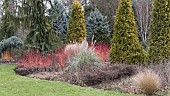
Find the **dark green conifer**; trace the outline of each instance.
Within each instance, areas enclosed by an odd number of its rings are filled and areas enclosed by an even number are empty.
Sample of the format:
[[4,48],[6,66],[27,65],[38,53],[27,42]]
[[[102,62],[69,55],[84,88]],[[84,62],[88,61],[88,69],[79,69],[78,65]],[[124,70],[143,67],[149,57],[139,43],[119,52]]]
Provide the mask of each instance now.
[[26,28],[27,27],[30,28],[31,32],[27,35],[25,42],[25,46],[28,48],[38,49],[38,50],[42,51],[46,51],[55,50],[59,48],[60,44],[59,39],[57,33],[53,31],[47,16],[45,15],[46,7],[44,4],[45,1],[48,1],[46,0],[25,0],[25,2],[23,2],[23,6],[21,12],[21,13],[25,13],[22,15],[26,15],[21,18],[22,22]]
[[3,2],[3,6],[2,6],[4,11],[2,12],[4,12],[1,20],[2,24],[0,25],[2,25],[0,29],[0,41],[4,39],[11,38],[9,37],[14,36],[14,34],[16,31],[17,30],[14,19],[15,19],[15,16],[9,11],[11,11],[9,7],[10,7],[9,2],[10,4],[9,0],[4,0]]

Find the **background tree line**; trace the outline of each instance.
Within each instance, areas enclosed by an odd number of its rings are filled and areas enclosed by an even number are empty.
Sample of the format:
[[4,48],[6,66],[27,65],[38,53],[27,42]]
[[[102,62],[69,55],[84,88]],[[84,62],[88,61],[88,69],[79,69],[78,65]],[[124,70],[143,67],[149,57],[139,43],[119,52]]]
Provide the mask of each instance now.
[[[132,6],[135,14],[135,19],[137,23],[138,32],[140,41],[142,45],[143,45],[146,50],[148,46],[148,36],[149,32],[150,16],[151,11],[152,7],[152,0],[132,0]],[[83,6],[84,6],[85,14],[85,18],[87,18],[92,10],[95,10],[95,8],[98,8],[101,13],[105,16],[107,16],[107,18],[109,22],[111,33],[112,33],[114,29],[113,30],[114,17],[116,13],[116,10],[118,6],[118,1],[120,0],[80,0]],[[12,14],[16,15],[18,10],[17,7],[22,5],[21,2],[26,0],[7,0],[8,1],[10,5],[9,10],[10,10]],[[74,0],[59,0],[67,9],[71,8],[71,4],[72,4]],[[27,37],[23,35],[29,34],[28,33],[28,31],[21,28],[14,34],[18,34],[19,36],[20,37],[25,38]],[[0,14],[1,14],[0,18],[1,18],[4,12],[3,9],[3,7],[1,7],[0,10]],[[3,2],[6,0],[1,0],[3,1],[0,1],[0,5],[3,6]],[[43,0],[45,1],[47,0]],[[57,0],[53,0],[55,1]]]

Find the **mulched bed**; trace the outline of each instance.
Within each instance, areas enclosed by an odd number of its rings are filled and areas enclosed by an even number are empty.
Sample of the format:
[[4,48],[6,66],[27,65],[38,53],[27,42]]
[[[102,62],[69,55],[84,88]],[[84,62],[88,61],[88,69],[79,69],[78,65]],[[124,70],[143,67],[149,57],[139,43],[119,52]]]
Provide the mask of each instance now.
[[15,68],[14,71],[18,74],[32,78],[42,79],[44,80],[59,81],[68,82],[68,83],[77,85],[82,86],[89,86],[95,88],[107,90],[115,90],[126,93],[139,94],[143,94],[143,91],[139,88],[135,86],[134,85],[131,79],[131,77],[137,73],[137,72],[146,68],[148,69],[152,69],[156,72],[160,74],[162,82],[162,86],[160,90],[157,91],[155,96],[166,96],[167,93],[170,89],[170,81],[169,79],[170,75],[169,64],[163,65],[142,66],[136,65],[116,64],[111,64],[107,63],[101,68],[96,68],[92,66],[83,66],[83,69],[79,70],[68,70],[54,69],[56,70],[49,68],[32,68],[20,66]]
[[[117,64],[107,64],[100,68],[96,68],[92,66],[82,66],[84,67],[80,70],[74,70],[60,71],[60,69],[55,68],[54,70],[53,67],[46,68],[40,67],[28,67],[18,66],[13,70],[18,74],[24,76],[33,76],[44,75],[44,78],[39,78],[42,79],[47,79],[47,77],[49,77],[48,80],[60,80],[61,78],[66,82],[68,82],[72,84],[84,86],[92,86],[97,85],[105,81],[109,82],[112,81],[119,79],[128,77],[133,75],[137,73],[137,67],[133,65]],[[58,74],[59,72],[60,74],[60,75]],[[57,75],[57,76],[55,75],[56,73]],[[48,74],[45,74],[46,73]],[[53,75],[50,75],[51,74]],[[48,76],[49,75],[51,76]]]

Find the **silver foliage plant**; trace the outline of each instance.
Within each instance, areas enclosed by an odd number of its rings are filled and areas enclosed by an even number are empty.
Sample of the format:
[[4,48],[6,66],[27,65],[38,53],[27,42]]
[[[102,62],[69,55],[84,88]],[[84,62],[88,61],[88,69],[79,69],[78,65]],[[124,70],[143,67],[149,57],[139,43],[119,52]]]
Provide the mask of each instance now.
[[13,36],[7,39],[3,39],[0,43],[0,54],[7,50],[10,50],[12,48],[21,48],[23,45],[23,41],[19,38],[15,36]]
[[68,60],[67,62],[69,65],[67,69],[70,69],[70,67],[72,71],[72,69],[75,70],[80,70],[85,66],[89,66],[98,67],[98,68],[102,66],[102,62],[95,52],[95,49],[92,45],[90,48],[86,39],[84,39],[81,44],[76,43],[71,45],[66,46],[66,51],[73,50],[74,50],[75,54],[69,59]]
[[58,33],[60,37],[60,38],[65,39],[66,37],[67,29],[69,18],[69,9],[68,11],[65,7],[60,1],[56,0],[55,2],[54,0],[54,13],[58,15],[56,16],[55,20],[53,22],[53,27],[54,31]]

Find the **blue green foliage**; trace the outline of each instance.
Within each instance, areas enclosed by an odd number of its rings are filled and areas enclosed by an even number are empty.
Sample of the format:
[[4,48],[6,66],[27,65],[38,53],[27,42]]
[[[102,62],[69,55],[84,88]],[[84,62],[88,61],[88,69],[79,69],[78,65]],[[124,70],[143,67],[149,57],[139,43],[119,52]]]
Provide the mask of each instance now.
[[54,12],[56,15],[56,17],[54,21],[53,22],[53,27],[54,31],[58,33],[61,39],[65,39],[66,37],[68,23],[69,17],[69,13],[67,12],[66,11],[64,4],[63,6],[62,3],[57,0],[55,1],[54,2]]
[[109,29],[109,23],[108,25],[109,21],[108,22],[107,17],[102,15],[102,13],[100,13],[100,11],[96,8],[95,10],[91,12],[89,18],[88,16],[86,24],[87,32],[87,36],[88,40],[92,40],[91,39],[94,34],[94,39],[98,42],[106,42],[110,41],[110,33],[111,31]]
[[19,48],[23,46],[23,41],[19,38],[15,36],[13,36],[7,39],[3,39],[0,43],[0,53],[1,53],[7,50],[7,49],[14,48]]

